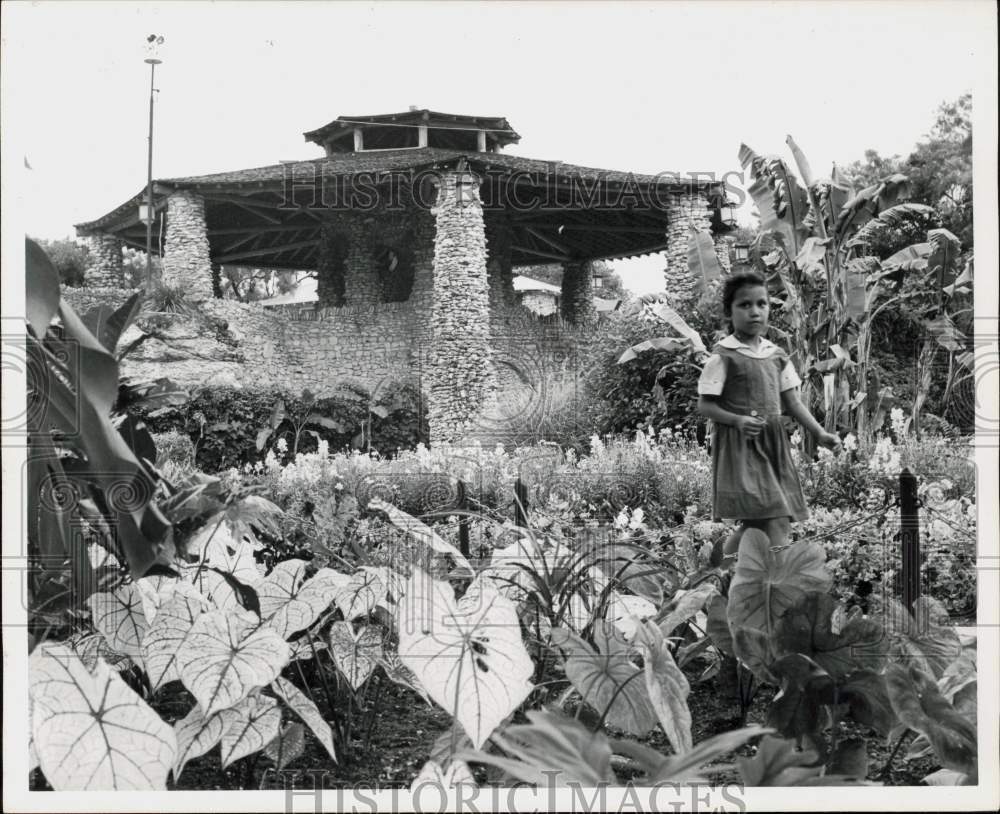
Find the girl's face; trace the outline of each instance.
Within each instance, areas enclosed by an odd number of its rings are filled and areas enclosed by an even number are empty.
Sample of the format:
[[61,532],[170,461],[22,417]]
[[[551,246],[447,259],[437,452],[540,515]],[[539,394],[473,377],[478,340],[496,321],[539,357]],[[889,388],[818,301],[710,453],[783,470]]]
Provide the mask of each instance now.
[[749,285],[737,289],[728,315],[732,322],[734,333],[740,337],[753,338],[761,335],[767,330],[769,314],[769,300],[766,287],[758,285]]

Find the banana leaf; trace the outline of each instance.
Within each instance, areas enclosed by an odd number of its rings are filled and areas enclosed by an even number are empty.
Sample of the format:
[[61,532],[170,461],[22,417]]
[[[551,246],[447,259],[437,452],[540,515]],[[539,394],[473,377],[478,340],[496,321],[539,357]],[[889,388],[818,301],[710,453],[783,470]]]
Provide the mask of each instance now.
[[715,251],[715,246],[709,231],[692,229],[692,233],[688,240],[687,254],[689,271],[699,280],[702,290],[722,275],[722,269]]

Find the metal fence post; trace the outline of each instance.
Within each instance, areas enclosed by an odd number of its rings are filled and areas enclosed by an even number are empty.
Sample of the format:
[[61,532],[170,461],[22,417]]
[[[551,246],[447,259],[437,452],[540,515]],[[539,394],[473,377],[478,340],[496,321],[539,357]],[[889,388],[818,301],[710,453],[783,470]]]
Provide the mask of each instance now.
[[900,493],[900,540],[902,552],[902,601],[905,608],[912,612],[914,604],[920,595],[920,551],[917,478],[905,467],[899,475]]

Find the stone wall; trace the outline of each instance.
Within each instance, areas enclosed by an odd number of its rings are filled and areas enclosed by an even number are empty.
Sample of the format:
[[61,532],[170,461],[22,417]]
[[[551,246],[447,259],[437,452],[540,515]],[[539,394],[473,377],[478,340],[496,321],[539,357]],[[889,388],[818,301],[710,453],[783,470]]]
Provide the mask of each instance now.
[[122,250],[123,246],[122,241],[110,235],[96,235],[85,238],[89,249],[89,263],[84,274],[84,281],[87,286],[97,288],[106,287],[117,288],[125,285]]
[[[692,229],[709,231],[711,223],[711,211],[708,197],[702,192],[672,196],[668,211],[666,266],[664,273],[666,291],[673,296],[676,307],[683,309],[692,305],[697,296],[698,282],[689,270],[687,259],[687,245]],[[717,248],[717,255],[723,254],[722,249]]]
[[441,176],[434,210],[436,229],[434,244],[432,323],[432,348],[427,364],[431,443],[441,442],[450,443],[461,439],[480,410],[495,399],[495,378],[490,361],[486,236],[479,190],[479,179],[468,173],[446,173]]
[[596,323],[596,312],[593,300],[593,264],[587,263],[564,263],[563,270],[561,305],[561,311],[564,318],[573,324],[586,325]]
[[187,191],[179,191],[169,195],[167,207],[167,219],[163,263],[163,281],[165,285],[183,289],[193,302],[213,297],[209,244],[206,231],[204,202],[200,195]]

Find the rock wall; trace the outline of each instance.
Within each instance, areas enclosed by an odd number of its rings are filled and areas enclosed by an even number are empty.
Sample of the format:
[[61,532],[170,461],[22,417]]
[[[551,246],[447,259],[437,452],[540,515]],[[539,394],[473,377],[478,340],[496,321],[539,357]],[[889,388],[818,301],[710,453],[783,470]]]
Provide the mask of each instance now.
[[593,324],[596,320],[596,312],[593,300],[593,263],[565,263],[563,267],[562,292],[560,305],[563,318],[574,324],[581,325]]
[[479,191],[479,179],[469,173],[446,173],[441,176],[434,210],[436,229],[434,244],[432,323],[432,347],[427,363],[431,443],[450,443],[461,439],[482,407],[495,399],[495,378],[490,362],[489,325],[489,305],[485,227]]
[[125,285],[122,250],[123,246],[122,241],[110,235],[97,235],[86,238],[89,251],[89,264],[84,274],[85,283],[88,287],[99,288],[104,287],[119,288]]
[[189,298],[193,301],[209,299],[213,297],[209,244],[206,230],[204,202],[200,195],[187,191],[179,191],[169,195],[167,207],[167,219],[163,263],[163,283],[173,288],[183,288]]
[[[668,209],[666,264],[664,272],[666,291],[673,296],[677,308],[682,311],[692,305],[696,298],[698,282],[688,269],[687,246],[692,229],[709,231],[711,223],[711,211],[708,197],[702,192],[673,196]],[[725,270],[728,265],[728,254],[725,246],[717,244],[716,253]]]

